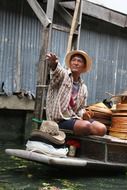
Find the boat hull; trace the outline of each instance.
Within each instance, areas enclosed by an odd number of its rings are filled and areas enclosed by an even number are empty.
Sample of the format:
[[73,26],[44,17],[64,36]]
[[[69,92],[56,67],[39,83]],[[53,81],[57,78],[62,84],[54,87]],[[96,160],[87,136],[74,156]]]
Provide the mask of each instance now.
[[76,157],[68,157],[62,158],[50,156],[39,153],[26,150],[14,149],[6,149],[5,151],[8,155],[13,156],[15,156],[24,159],[36,162],[49,165],[50,166],[67,167],[65,168],[71,167],[75,168],[76,167],[92,169],[126,169],[127,167],[127,141],[122,140],[107,135],[103,137],[94,136],[84,137],[77,137],[71,134],[72,135],[67,135],[67,138],[71,138],[80,140],[81,146],[80,150],[78,150]]

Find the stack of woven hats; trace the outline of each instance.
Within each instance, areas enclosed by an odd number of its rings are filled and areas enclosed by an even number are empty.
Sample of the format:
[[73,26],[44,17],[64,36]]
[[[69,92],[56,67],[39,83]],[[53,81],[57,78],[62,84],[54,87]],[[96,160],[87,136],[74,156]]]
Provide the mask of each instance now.
[[116,109],[112,110],[113,114],[112,112],[112,117],[111,128],[109,129],[109,133],[112,137],[113,136],[123,139],[127,139],[127,91],[124,92],[118,95],[115,96],[118,98],[119,98],[119,102],[116,105]]
[[92,119],[93,119],[102,123],[106,125],[106,126],[108,130],[111,125],[111,119],[112,113],[111,109],[110,109],[102,102],[98,103],[97,103],[90,106],[86,108],[87,111],[87,109],[92,111],[93,112],[93,116]]

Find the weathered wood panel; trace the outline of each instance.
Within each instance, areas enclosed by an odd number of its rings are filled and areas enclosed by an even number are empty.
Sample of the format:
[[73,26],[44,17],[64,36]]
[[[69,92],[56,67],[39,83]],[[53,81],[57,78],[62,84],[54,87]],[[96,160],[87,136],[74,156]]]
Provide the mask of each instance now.
[[12,96],[0,96],[0,109],[6,109],[21,110],[29,110],[33,111],[34,109],[34,104],[35,104],[34,100],[30,100],[27,98],[26,97],[22,98],[18,98],[18,97],[14,95]]

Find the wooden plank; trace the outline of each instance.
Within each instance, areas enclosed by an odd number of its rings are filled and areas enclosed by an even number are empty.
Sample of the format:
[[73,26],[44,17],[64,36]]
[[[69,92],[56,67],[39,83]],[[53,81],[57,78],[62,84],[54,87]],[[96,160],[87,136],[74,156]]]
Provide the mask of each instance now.
[[27,1],[31,7],[38,18],[44,27],[47,27],[51,22],[51,21],[47,16],[39,4],[36,0],[27,0]]

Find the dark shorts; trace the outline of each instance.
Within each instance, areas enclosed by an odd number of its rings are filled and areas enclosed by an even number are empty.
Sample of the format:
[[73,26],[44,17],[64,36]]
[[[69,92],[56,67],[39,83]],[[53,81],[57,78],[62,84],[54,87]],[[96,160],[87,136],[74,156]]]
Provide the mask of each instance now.
[[[59,128],[64,129],[73,130],[74,126],[75,123],[77,119],[73,118],[72,119],[66,120],[62,120],[57,124],[59,124]],[[91,123],[95,120],[92,119],[90,119],[89,122]]]
[[59,124],[59,128],[64,129],[73,130],[76,119],[72,119],[74,118],[67,120],[62,120],[57,124]]

